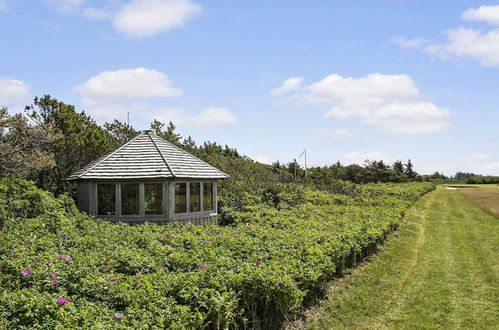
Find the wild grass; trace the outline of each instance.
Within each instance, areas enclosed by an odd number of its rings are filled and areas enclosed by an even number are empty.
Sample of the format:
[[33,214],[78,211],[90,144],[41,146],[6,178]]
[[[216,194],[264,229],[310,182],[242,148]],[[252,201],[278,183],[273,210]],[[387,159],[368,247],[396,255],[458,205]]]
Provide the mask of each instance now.
[[469,199],[475,204],[480,207],[496,215],[499,215],[499,189],[489,188],[484,188],[482,189],[459,189],[460,194],[461,193]]
[[291,324],[287,328],[330,329],[381,329],[462,328],[496,329],[499,322],[499,266],[497,260],[499,253],[499,222],[497,217],[478,207],[457,191],[439,187],[436,191],[425,196],[408,212],[399,229],[385,245],[373,261],[353,270],[351,274],[332,284],[328,291],[327,299],[314,309],[308,311],[306,319],[302,324]]

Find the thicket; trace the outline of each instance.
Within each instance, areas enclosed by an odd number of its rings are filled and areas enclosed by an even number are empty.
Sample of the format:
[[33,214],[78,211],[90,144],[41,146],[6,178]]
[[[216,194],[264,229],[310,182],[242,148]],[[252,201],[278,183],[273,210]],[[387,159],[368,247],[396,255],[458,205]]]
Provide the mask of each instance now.
[[466,183],[471,184],[499,184],[499,176],[474,176],[467,179],[466,178]]
[[279,189],[263,191],[258,195],[244,194],[237,209],[226,208],[232,219],[231,226],[203,225],[153,225],[128,226],[96,219],[78,211],[67,194],[56,197],[26,181],[7,177],[0,180],[0,219],[3,224],[0,240],[0,328],[77,328],[81,327],[112,328],[124,327],[137,328],[226,328],[247,327],[276,328],[285,316],[298,311],[306,298],[319,291],[325,283],[374,249],[399,222],[408,207],[422,195],[435,188],[431,183],[347,185],[344,189],[345,194],[333,194],[293,184],[281,185]]

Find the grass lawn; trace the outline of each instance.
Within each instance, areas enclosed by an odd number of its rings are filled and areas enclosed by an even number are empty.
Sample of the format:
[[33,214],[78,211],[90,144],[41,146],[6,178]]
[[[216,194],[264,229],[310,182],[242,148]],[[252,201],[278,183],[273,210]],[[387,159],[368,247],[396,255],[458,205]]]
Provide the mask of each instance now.
[[386,328],[400,329],[433,328],[466,328],[497,329],[499,322],[499,218],[478,207],[458,191],[439,187],[436,191],[425,196],[409,211],[400,227],[373,260],[353,270],[351,274],[331,285],[326,299],[318,306],[308,311],[305,321],[301,324],[291,324],[288,328],[331,329],[346,328],[363,329]]
[[497,184],[446,184],[442,186],[444,186],[460,188],[465,188],[469,187],[476,188],[499,188],[499,185]]

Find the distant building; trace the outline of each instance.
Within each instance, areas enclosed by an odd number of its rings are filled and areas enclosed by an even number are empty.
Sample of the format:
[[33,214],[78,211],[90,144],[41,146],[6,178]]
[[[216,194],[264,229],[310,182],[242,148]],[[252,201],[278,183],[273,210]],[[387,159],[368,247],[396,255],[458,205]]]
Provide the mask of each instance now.
[[122,221],[132,223],[138,223],[146,221],[161,223],[172,221],[200,223],[207,221],[217,221],[217,180],[229,178],[228,175],[158,136],[152,131],[145,131],[119,148],[71,175],[68,179],[77,183],[77,204],[79,209],[92,215],[114,221]]

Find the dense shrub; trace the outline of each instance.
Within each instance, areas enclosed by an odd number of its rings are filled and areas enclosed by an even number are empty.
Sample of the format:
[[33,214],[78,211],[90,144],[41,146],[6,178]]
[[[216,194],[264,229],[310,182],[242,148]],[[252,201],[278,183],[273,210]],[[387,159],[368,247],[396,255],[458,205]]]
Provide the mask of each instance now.
[[466,183],[471,184],[499,184],[499,176],[474,176],[466,179]]
[[171,224],[164,226],[149,224],[134,226],[115,224],[92,218],[76,210],[66,197],[55,198],[28,182],[3,178],[0,182],[0,215],[4,222],[0,239],[0,328],[73,328],[82,327],[109,328],[121,327],[142,328],[233,328],[241,326],[275,328],[286,314],[298,311],[306,296],[318,291],[326,282],[367,253],[397,226],[406,209],[423,194],[433,189],[433,185],[426,183],[388,184],[372,184],[361,187],[354,196],[340,195],[293,186],[244,197],[238,209],[226,209],[233,215],[233,226]]

